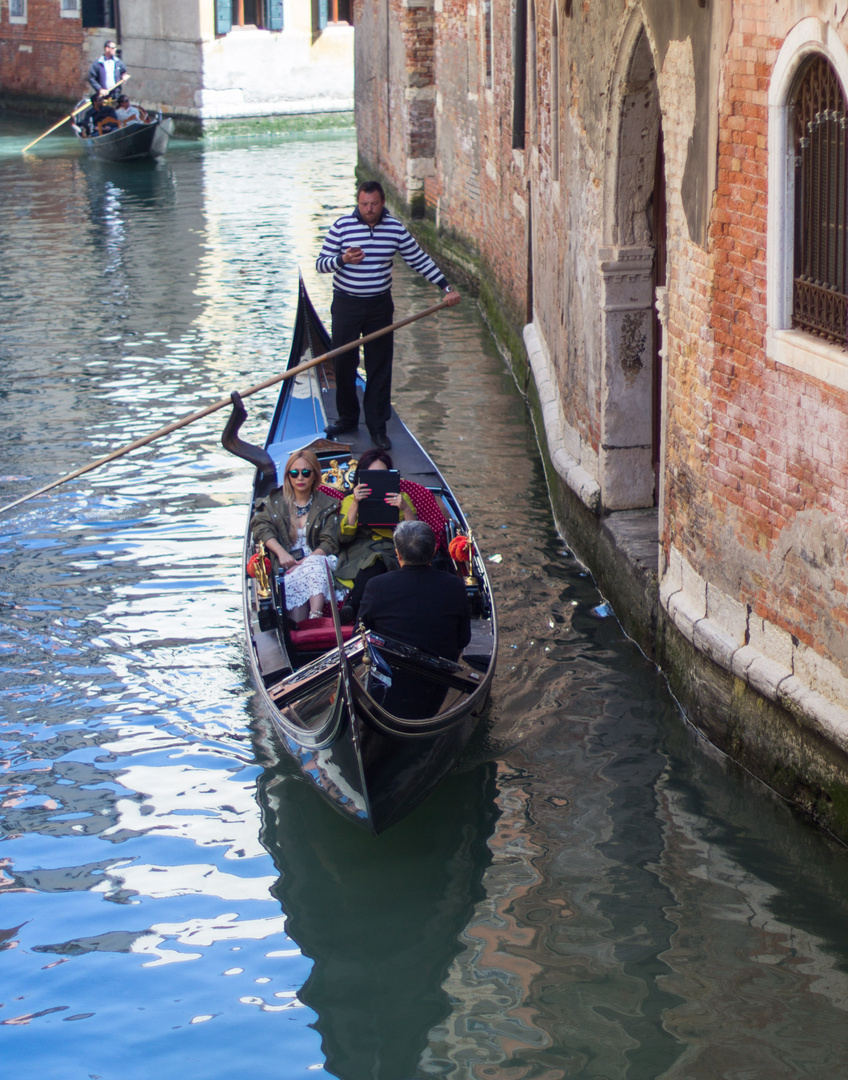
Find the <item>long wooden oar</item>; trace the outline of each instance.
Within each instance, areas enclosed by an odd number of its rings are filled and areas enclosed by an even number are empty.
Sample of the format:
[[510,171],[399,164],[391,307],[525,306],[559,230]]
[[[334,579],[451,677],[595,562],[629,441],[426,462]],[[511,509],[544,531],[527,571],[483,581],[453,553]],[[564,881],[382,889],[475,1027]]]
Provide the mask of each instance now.
[[[219,410],[232,406],[232,399],[228,397],[171,423],[150,434],[120,448],[103,457],[60,478],[41,488],[0,507],[1,514],[27,501],[152,442]],[[438,304],[381,329],[296,366],[240,392],[242,399],[294,376],[308,369],[432,314],[448,306],[449,302],[444,300]]]
[[[90,107],[90,100],[86,100],[84,104],[75,109],[72,113],[65,117],[23,148],[21,152],[25,152],[48,135],[76,116],[79,113]],[[130,77],[126,75],[111,89],[114,90]]]

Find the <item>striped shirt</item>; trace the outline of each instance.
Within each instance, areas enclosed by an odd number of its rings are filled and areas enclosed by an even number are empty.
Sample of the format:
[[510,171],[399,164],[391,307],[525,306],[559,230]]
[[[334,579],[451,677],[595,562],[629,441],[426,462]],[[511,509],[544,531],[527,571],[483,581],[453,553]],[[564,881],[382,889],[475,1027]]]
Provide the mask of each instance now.
[[[357,296],[377,296],[391,289],[393,257],[398,252],[411,267],[439,288],[447,289],[449,283],[431,257],[424,252],[401,222],[384,211],[380,219],[372,228],[363,220],[358,209],[337,219],[330,228],[316,262],[317,272],[334,274],[334,290]],[[352,246],[363,248],[366,257],[358,264],[343,264],[342,253]]]

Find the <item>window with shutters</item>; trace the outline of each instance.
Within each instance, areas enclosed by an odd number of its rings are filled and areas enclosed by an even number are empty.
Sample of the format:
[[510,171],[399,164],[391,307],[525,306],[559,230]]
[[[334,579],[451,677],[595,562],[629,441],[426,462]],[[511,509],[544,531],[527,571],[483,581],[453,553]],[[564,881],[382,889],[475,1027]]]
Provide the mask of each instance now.
[[284,27],[284,0],[215,0],[215,22],[217,35],[225,35],[235,27],[251,26],[272,31],[282,31]]
[[312,26],[314,34],[321,33],[328,25],[339,24],[353,24],[353,0],[312,0]]

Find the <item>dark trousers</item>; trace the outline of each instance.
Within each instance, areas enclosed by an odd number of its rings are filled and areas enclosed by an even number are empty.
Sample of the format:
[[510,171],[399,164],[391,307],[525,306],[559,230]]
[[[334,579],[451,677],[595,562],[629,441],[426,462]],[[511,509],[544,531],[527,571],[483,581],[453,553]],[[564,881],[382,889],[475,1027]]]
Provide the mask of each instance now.
[[[332,303],[332,347],[335,348],[392,324],[394,307],[390,292],[371,297],[358,297],[335,291]],[[363,346],[366,377],[366,386],[363,399],[366,424],[371,434],[384,434],[391,410],[391,385],[393,350],[393,334],[388,334]],[[356,371],[358,363],[358,350],[352,350],[334,360],[336,387],[336,408],[338,421],[346,425],[355,426],[359,419],[359,404],[356,392]]]

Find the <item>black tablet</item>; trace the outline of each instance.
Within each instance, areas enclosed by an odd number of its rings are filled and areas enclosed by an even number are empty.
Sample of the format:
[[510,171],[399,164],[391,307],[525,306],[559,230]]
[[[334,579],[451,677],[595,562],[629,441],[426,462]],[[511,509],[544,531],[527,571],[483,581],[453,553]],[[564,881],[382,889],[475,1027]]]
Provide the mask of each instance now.
[[399,521],[399,509],[385,502],[386,494],[400,492],[400,476],[398,470],[376,470],[364,470],[359,473],[358,482],[371,488],[371,494],[359,504],[358,520],[362,524],[374,527],[395,527]]

